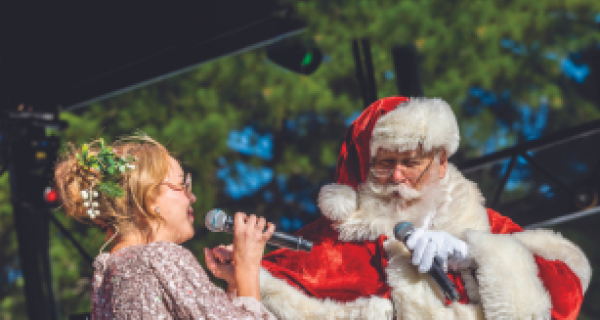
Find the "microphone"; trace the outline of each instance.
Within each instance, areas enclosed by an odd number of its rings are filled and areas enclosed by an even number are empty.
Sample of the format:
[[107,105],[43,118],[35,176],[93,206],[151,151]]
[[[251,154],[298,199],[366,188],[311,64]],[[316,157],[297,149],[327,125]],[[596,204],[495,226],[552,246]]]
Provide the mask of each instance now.
[[[433,262],[432,267],[427,273],[432,277],[434,281],[438,286],[444,293],[447,298],[452,301],[456,301],[460,298],[458,294],[452,283],[443,270],[441,265],[442,265],[436,257]],[[396,239],[402,242],[406,245],[406,241],[414,230],[413,223],[405,221],[401,221],[395,225],[394,230],[394,235]]]
[[[295,250],[300,250],[308,252],[312,251],[313,243],[310,241],[306,240],[301,237],[278,232],[274,232],[272,236],[267,243],[274,246]],[[212,232],[222,232],[233,233],[234,229],[234,222],[233,218],[220,209],[213,209],[208,212],[205,217],[205,226]]]

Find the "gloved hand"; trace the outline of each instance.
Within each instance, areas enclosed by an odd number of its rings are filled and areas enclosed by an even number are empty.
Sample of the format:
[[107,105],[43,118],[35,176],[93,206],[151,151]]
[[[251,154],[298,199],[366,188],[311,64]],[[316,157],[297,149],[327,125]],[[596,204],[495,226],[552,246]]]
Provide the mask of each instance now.
[[427,272],[431,269],[435,256],[440,261],[445,272],[447,272],[449,266],[453,270],[457,270],[468,267],[471,259],[468,256],[468,248],[465,242],[443,231],[431,231],[420,228],[415,228],[414,232],[411,234],[406,243],[407,247],[413,252],[412,257],[412,264],[418,267],[419,272],[423,273]]

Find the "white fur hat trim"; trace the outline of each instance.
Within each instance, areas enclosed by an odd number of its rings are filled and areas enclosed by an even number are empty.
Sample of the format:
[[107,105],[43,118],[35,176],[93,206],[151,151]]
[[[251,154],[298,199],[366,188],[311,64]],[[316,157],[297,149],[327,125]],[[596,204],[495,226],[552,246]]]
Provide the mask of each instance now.
[[439,147],[444,148],[449,156],[455,153],[459,146],[460,136],[456,118],[450,106],[440,98],[410,98],[412,99],[401,104],[395,109],[384,115],[379,119],[374,128],[370,144],[371,157],[375,156],[379,148],[402,151],[416,150],[420,145],[426,152]]
[[342,220],[356,210],[357,206],[357,200],[356,191],[350,186],[342,184],[329,184],[322,187],[319,193],[318,201],[318,205],[323,215],[334,221]]

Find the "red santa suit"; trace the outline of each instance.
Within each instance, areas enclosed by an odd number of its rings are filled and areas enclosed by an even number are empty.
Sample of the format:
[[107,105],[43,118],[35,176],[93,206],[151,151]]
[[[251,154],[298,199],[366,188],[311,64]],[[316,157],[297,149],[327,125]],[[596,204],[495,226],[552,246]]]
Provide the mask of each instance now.
[[524,230],[509,219],[483,206],[483,198],[476,185],[468,180],[450,164],[441,182],[445,198],[430,224],[429,230],[441,230],[467,243],[475,267],[447,273],[460,295],[459,302],[449,302],[427,274],[422,274],[411,264],[410,253],[403,244],[393,239],[392,230],[399,218],[361,206],[361,183],[366,181],[373,152],[380,147],[404,151],[422,148],[426,151],[441,147],[451,156],[458,147],[459,136],[456,120],[449,106],[439,99],[409,100],[400,96],[380,100],[371,105],[349,128],[339,158],[335,184],[324,186],[319,195],[319,206],[324,216],[297,233],[315,243],[311,253],[283,249],[273,252],[263,259],[261,274],[261,295],[263,304],[281,319],[425,319],[576,319],[591,276],[589,263],[580,249],[555,232],[546,230]]

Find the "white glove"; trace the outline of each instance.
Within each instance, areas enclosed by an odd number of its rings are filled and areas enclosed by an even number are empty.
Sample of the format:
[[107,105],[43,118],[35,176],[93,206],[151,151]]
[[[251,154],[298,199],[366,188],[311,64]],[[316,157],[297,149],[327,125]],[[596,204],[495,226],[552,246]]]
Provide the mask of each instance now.
[[468,248],[465,242],[443,231],[430,231],[420,228],[415,228],[406,243],[407,247],[413,252],[412,257],[412,264],[418,267],[419,272],[423,273],[428,272],[431,268],[435,257],[441,262],[444,271],[447,272],[449,266],[453,270],[458,270],[470,266],[470,260],[468,257]]

